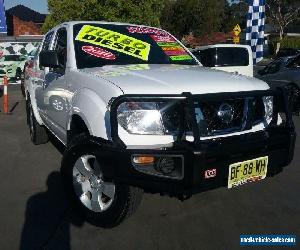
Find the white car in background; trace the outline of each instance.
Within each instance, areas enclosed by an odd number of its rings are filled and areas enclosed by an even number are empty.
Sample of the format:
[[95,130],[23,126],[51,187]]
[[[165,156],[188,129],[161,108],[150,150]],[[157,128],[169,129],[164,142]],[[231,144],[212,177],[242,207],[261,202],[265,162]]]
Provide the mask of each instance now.
[[8,76],[9,79],[19,80],[21,77],[22,71],[24,67],[27,57],[23,55],[4,55],[4,56],[0,58],[0,68],[3,71],[1,75],[4,73]]
[[213,45],[203,46],[190,50],[194,54],[204,67],[208,67],[220,70],[229,72],[233,72],[248,76],[253,77],[253,64],[251,47],[247,45],[227,44],[217,44]]

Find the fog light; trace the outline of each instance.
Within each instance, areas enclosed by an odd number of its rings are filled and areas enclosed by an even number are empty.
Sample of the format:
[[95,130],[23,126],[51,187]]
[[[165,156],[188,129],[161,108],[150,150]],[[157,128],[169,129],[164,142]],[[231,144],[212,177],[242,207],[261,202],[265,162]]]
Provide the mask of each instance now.
[[175,169],[175,166],[173,158],[167,157],[163,157],[158,160],[158,161],[155,165],[155,169],[159,172],[163,173],[165,175],[171,174]]
[[137,156],[133,157],[133,163],[136,164],[141,164],[145,165],[154,164],[154,162],[155,158],[152,156]]

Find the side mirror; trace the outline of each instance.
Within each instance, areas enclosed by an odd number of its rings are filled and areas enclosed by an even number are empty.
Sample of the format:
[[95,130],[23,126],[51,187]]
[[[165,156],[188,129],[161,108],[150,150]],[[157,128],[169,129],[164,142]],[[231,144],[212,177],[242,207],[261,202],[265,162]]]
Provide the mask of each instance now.
[[41,51],[39,55],[39,63],[41,67],[59,68],[60,66],[59,62],[58,53],[57,52],[53,50],[48,50],[50,51]]

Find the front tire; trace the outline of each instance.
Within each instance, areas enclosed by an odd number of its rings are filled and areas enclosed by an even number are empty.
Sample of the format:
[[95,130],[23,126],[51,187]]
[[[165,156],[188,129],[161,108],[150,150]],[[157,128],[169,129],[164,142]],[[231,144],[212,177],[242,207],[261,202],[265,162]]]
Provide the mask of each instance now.
[[68,196],[72,204],[79,214],[82,215],[87,222],[98,227],[110,228],[119,225],[122,221],[130,216],[135,212],[141,201],[142,195],[142,190],[138,188],[123,185],[116,183],[112,180],[106,179],[101,170],[101,146],[89,140],[89,135],[83,134],[74,138],[69,146],[64,153],[63,157],[61,170]]
[[26,107],[27,113],[27,122],[29,127],[31,142],[32,140],[33,144],[38,145],[47,143],[49,140],[48,134],[46,128],[38,124],[34,115],[33,109],[31,104],[30,100],[27,100],[27,109]]

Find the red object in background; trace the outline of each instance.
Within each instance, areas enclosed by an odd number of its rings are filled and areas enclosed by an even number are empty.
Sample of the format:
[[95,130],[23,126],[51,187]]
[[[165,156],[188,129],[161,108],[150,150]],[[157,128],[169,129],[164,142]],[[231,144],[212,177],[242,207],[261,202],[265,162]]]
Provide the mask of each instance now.
[[3,81],[4,88],[3,101],[3,111],[6,115],[7,114],[9,113],[8,102],[8,90],[7,92],[8,84],[8,80],[7,76],[4,76]]
[[0,51],[0,58],[3,56],[4,52],[2,51]]
[[223,43],[232,42],[233,32],[224,33],[222,32],[215,32],[213,33],[204,35],[200,37],[195,37],[192,35],[187,35],[183,37],[183,43],[193,48],[199,46],[203,46],[207,45]]

